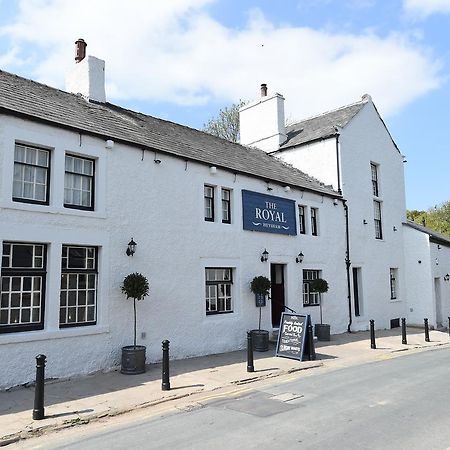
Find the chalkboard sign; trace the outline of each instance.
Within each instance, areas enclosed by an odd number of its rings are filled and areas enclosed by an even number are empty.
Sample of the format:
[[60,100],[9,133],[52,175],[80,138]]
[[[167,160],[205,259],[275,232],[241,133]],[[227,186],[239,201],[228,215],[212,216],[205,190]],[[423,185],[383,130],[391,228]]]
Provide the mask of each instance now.
[[283,312],[281,318],[276,350],[276,356],[279,356],[298,360],[302,362],[305,352],[309,357],[308,340],[308,326],[310,323],[310,316]]

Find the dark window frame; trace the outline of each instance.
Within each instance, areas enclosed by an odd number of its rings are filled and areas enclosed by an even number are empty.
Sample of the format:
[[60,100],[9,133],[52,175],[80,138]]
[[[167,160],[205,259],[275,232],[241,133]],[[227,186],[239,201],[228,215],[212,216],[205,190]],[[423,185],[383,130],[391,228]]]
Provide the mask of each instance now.
[[[310,282],[315,279],[321,278],[321,270],[313,269],[302,269],[302,301],[303,307],[311,307],[320,306],[322,298],[322,293],[313,293],[309,291],[309,286]],[[310,279],[304,277],[308,273],[314,274],[314,277]],[[317,302],[311,303],[310,300],[312,298],[317,298]],[[307,296],[308,300],[306,303],[305,296]],[[308,289],[305,289],[307,285]]]
[[[61,323],[61,316],[59,319],[59,329],[69,328],[89,326],[93,326],[97,324],[98,310],[98,257],[99,249],[97,246],[89,245],[80,245],[62,244],[61,263],[60,295],[59,308],[60,315],[63,305],[60,304],[63,291],[62,284],[63,276],[67,274],[67,289],[63,289],[68,291],[69,287],[69,276],[72,275],[80,275],[86,275],[86,293],[88,290],[88,276],[95,274],[95,285],[94,304],[95,312],[93,321],[71,322]],[[87,249],[94,249],[95,254],[93,259],[94,267],[92,268],[76,268],[64,267],[63,263],[65,258],[67,259],[67,266],[69,262],[69,248],[74,248]],[[86,319],[87,317],[88,299],[86,296],[86,303],[79,305],[78,302],[70,307],[78,309],[79,308],[86,308]],[[69,309],[69,300],[67,295],[66,300],[67,304],[63,307],[67,310]],[[64,256],[64,248],[67,248],[67,257]],[[77,286],[76,290],[77,294],[81,289]],[[86,260],[92,258],[86,257]]]
[[[382,219],[381,204],[382,202],[378,200],[374,200],[373,202],[374,206],[374,218],[375,234],[375,238],[379,240],[383,240]],[[379,217],[376,217],[376,212],[378,212]]]
[[306,207],[303,205],[298,205],[299,223],[299,234],[306,234]]
[[[52,154],[50,149],[42,147],[35,145],[24,144],[20,142],[15,142],[14,149],[14,153],[17,146],[22,146],[24,147],[47,152],[48,156],[48,165],[47,167],[39,165],[30,164],[30,163],[16,161],[15,156],[14,157],[14,168],[17,163],[17,165],[26,166],[35,168],[37,167],[42,168],[46,170],[46,191],[45,200],[38,200],[30,199],[19,197],[14,197],[14,186],[13,184],[12,196],[12,201],[17,202],[31,204],[47,206],[49,205],[50,193],[51,169],[51,156]],[[13,176],[13,182],[14,184],[14,174]]]
[[379,197],[379,182],[378,169],[378,165],[374,163],[370,163],[371,167],[372,190],[374,197]]
[[[229,224],[231,224],[231,189],[223,188],[221,190],[222,214],[222,223]],[[224,192],[228,192],[228,199],[224,199],[223,196]],[[224,219],[224,212],[227,211],[228,219]]]
[[398,269],[396,268],[391,268],[389,269],[390,273],[390,299],[393,300],[397,300],[397,274]]
[[[64,179],[66,174],[70,174],[82,177],[87,177],[91,179],[91,191],[90,195],[91,205],[87,206],[71,204],[64,202],[63,207],[70,209],[74,209],[88,211],[94,211],[95,207],[95,198],[96,164],[96,159],[92,158],[75,154],[67,153],[66,152],[64,161],[67,156],[84,160],[92,162],[92,175],[88,175],[70,171],[65,168],[64,171]],[[65,193],[64,196],[65,199]]]
[[[3,267],[3,250],[2,253],[1,278],[6,277],[41,277],[40,299],[40,303],[39,307],[40,311],[40,322],[35,322],[16,324],[0,325],[0,334],[7,333],[33,331],[44,329],[45,311],[45,305],[47,266],[47,244],[35,242],[22,242],[2,241],[2,249],[4,244],[35,246],[42,246],[42,268],[20,267]],[[32,311],[32,299],[30,309]],[[0,291],[2,292],[0,283]]]
[[[233,267],[205,267],[205,288],[208,286],[230,285],[230,303],[231,309],[229,310],[226,309],[222,311],[217,311],[219,310],[214,311],[208,310],[207,305],[208,307],[208,301],[205,292],[206,307],[205,305],[206,314],[207,316],[212,315],[216,315],[229,314],[234,312],[233,303],[234,298],[233,293]],[[229,270],[230,276],[230,280],[208,280],[207,273],[208,270]],[[219,296],[216,296],[216,301],[218,300]],[[225,305],[226,307],[226,300]]]
[[[204,187],[204,220],[208,222],[214,222],[215,220],[215,187],[211,185],[205,184]],[[211,211],[211,217],[206,216],[206,203],[207,199],[210,203]],[[212,196],[207,196],[206,193],[206,188],[212,189],[211,190]]]
[[311,235],[314,236],[318,236],[318,208],[314,208],[312,207],[310,208],[311,226]]

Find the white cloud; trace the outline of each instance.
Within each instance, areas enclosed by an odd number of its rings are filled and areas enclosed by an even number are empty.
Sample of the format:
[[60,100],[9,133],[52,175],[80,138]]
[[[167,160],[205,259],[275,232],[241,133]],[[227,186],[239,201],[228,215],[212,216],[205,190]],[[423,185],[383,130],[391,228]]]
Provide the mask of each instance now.
[[73,64],[74,42],[80,36],[88,42],[88,53],[106,60],[108,100],[120,103],[120,99],[166,101],[185,106],[205,103],[212,99],[224,102],[256,98],[261,81],[269,84],[269,90],[283,93],[287,98],[286,111],[295,119],[358,100],[363,93],[370,93],[384,115],[392,114],[416,98],[439,86],[439,64],[409,36],[393,35],[383,38],[373,34],[333,34],[305,27],[276,27],[257,9],[250,12],[247,24],[241,29],[228,28],[207,15],[207,6],[214,0],[172,0],[168,2],[140,0],[129,0],[126,4],[121,0],[21,0],[19,14],[14,23],[0,29],[0,36],[10,39],[16,48],[14,57],[31,61],[34,77],[51,85],[63,87],[64,72]]
[[440,13],[446,14],[450,13],[450,0],[403,0],[403,7],[408,14],[414,17],[419,18],[425,18],[433,14]]

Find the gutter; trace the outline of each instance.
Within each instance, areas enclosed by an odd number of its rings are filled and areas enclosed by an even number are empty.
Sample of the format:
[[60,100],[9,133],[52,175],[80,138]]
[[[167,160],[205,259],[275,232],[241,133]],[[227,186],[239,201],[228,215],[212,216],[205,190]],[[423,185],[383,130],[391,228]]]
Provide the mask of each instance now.
[[349,229],[349,218],[347,200],[342,200],[345,213],[346,233],[346,253],[345,262],[346,266],[347,286],[348,311],[349,315],[349,322],[347,328],[347,332],[351,333],[352,318],[351,299],[351,293],[350,272],[350,268],[351,264],[350,257]]
[[338,193],[342,195],[341,183],[340,164],[340,146],[339,139],[340,135],[337,129],[337,127],[335,127],[336,133],[335,138],[336,136],[336,158],[337,178],[337,183]]

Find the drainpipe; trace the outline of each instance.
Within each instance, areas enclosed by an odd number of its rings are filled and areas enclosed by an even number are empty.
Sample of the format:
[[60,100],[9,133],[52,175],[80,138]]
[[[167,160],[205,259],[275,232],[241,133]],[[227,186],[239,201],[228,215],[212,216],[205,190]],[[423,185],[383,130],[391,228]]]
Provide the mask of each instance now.
[[345,213],[346,231],[346,255],[345,262],[346,266],[347,282],[347,294],[348,302],[349,322],[347,328],[347,332],[351,333],[352,318],[351,301],[351,295],[350,272],[350,268],[351,264],[350,257],[349,231],[349,223],[348,206],[346,200],[342,200],[344,208]]
[[334,127],[336,134],[336,157],[337,177],[337,190],[339,194],[342,194],[341,184],[340,169],[340,156],[339,143],[339,139],[340,135],[337,127]]

